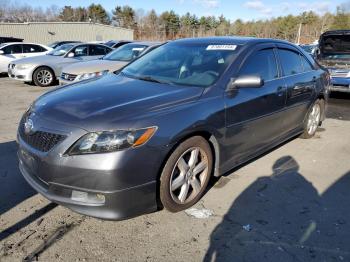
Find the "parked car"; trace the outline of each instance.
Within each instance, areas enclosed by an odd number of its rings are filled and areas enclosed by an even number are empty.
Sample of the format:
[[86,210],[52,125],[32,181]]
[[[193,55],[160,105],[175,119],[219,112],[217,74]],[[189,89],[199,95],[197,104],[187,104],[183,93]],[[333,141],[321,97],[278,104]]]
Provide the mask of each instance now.
[[54,49],[65,44],[68,44],[81,43],[81,41],[58,41],[54,42],[50,44],[49,43],[49,48],[50,46],[53,50]]
[[61,77],[59,78],[60,84],[67,84],[105,75],[109,72],[113,72],[121,68],[126,65],[131,61],[161,45],[161,43],[157,42],[138,42],[136,43],[131,43],[124,45],[113,51],[109,53],[105,56],[99,60],[87,61],[82,63],[69,65],[63,68],[62,71]]
[[15,42],[13,43],[6,43],[0,44],[0,73],[7,73],[8,71],[8,67],[10,62],[17,59],[42,55],[48,53],[52,48],[40,44],[28,43]]
[[111,40],[107,42],[104,44],[110,47],[115,49],[123,45],[128,44],[134,41],[122,40]]
[[77,44],[65,44],[53,50],[46,55],[30,58],[26,58],[13,61],[9,66],[8,74],[10,78],[26,82],[33,82],[35,85],[44,87],[52,85],[57,80],[61,73],[62,68],[67,65],[79,62],[101,58],[112,50],[111,48],[103,45],[95,44],[88,44],[81,43]]
[[15,42],[23,42],[23,39],[22,38],[8,37],[2,36],[4,37],[0,37],[0,44],[4,43]]
[[305,138],[311,138],[324,119],[327,96],[327,72],[322,69],[297,46],[284,41],[253,38],[214,37],[176,40],[159,47],[129,64],[118,73],[52,90],[38,98],[24,114],[20,122],[18,132],[20,170],[30,185],[40,193],[52,201],[68,207],[80,213],[106,219],[122,219],[157,210],[161,206],[172,212],[188,209],[203,196],[211,176],[219,176],[286,141],[300,134]]
[[323,66],[328,69],[331,75],[331,84],[330,91],[350,92],[350,30],[336,30],[334,31],[330,31],[323,33],[320,37],[319,44],[319,48],[317,52],[317,61]]

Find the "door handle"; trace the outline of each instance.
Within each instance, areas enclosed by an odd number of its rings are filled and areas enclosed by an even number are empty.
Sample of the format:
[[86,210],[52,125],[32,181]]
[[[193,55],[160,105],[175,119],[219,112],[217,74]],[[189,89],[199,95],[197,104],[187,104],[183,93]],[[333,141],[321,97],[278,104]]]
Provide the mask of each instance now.
[[293,87],[293,90],[299,90],[303,89],[303,86],[301,86],[297,85]]

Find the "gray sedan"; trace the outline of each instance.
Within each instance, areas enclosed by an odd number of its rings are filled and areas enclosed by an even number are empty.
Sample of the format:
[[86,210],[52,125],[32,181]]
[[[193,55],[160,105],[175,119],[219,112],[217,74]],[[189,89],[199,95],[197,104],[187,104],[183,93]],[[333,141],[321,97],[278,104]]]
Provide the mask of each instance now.
[[82,43],[76,44],[72,43],[63,45],[53,50],[46,55],[16,60],[9,64],[8,73],[10,78],[26,82],[32,82],[38,86],[50,86],[57,80],[61,73],[63,67],[74,63],[91,60],[98,59],[102,57],[113,49],[107,46],[98,44],[90,44]]

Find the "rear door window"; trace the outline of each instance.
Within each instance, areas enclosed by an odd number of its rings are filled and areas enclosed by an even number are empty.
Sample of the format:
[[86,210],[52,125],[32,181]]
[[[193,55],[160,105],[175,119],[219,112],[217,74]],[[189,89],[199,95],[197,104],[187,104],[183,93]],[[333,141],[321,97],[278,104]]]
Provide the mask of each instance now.
[[269,48],[270,49],[266,49],[258,51],[249,56],[247,60],[244,63],[240,70],[239,74],[240,76],[247,75],[255,75],[259,76],[265,81],[273,80],[274,79],[278,78],[278,72],[277,65],[273,49]]
[[303,72],[303,66],[301,60],[300,54],[298,52],[290,50],[291,49],[278,49],[279,55],[280,60],[284,76],[288,76],[298,74]]
[[23,53],[35,53],[47,51],[47,50],[42,47],[38,45],[28,44],[23,44]]
[[22,45],[20,44],[15,44],[7,46],[2,49],[4,52],[4,54],[21,54],[22,52]]

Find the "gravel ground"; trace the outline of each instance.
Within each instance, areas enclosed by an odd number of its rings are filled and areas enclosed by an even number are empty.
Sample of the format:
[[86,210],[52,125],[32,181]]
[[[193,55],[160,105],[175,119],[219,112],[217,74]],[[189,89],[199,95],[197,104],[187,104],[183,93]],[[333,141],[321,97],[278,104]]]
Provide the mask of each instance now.
[[55,205],[33,191],[20,175],[17,165],[15,135],[20,116],[32,101],[48,89],[30,86],[1,77],[0,83],[0,261],[139,261],[314,261],[350,261],[350,212],[348,206],[350,199],[350,161],[350,96],[336,95],[330,100],[328,118],[315,137],[309,140],[295,139],[266,154],[212,183],[212,187],[195,207],[207,218],[197,218],[192,216],[193,212],[183,212],[172,214],[164,210],[120,222],[104,221],[76,214],[63,207]]

